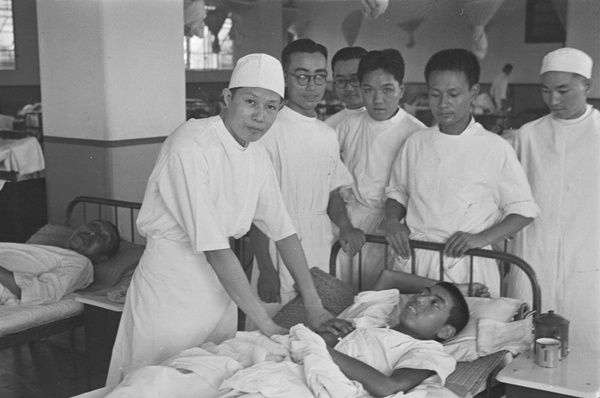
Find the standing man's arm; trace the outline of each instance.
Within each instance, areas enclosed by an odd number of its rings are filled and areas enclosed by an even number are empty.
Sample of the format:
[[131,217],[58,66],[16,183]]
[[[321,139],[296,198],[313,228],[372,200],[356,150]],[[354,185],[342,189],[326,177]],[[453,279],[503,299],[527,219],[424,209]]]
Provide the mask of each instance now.
[[386,202],[385,217],[380,228],[384,230],[384,234],[387,241],[397,254],[404,258],[409,258],[411,253],[409,240],[410,234],[410,230],[405,224],[401,222],[406,216],[407,212],[406,207],[394,199],[388,198]]
[[363,231],[353,226],[348,216],[346,206],[339,190],[341,189],[337,188],[330,192],[327,212],[332,222],[339,227],[339,240],[343,250],[350,256],[355,256],[365,243],[366,239],[365,235]]
[[260,274],[258,280],[258,293],[261,300],[267,303],[281,302],[280,293],[280,283],[279,274],[274,265],[269,250],[269,239],[256,225],[252,224],[249,232],[249,236]]
[[204,252],[208,261],[214,270],[219,280],[230,297],[243,312],[258,326],[260,331],[268,336],[276,334],[286,334],[287,330],[275,324],[260,303],[252,293],[247,278],[239,261],[231,249],[223,249],[219,250],[213,250]]

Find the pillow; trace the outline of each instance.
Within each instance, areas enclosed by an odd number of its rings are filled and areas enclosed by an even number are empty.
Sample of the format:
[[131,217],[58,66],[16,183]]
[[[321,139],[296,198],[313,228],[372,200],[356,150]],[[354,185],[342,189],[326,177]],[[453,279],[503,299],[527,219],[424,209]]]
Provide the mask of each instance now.
[[64,247],[64,242],[71,236],[75,229],[64,225],[46,224],[31,236],[25,243],[62,247]]
[[125,241],[121,241],[119,250],[115,255],[106,261],[94,265],[94,282],[85,289],[87,291],[93,291],[102,289],[120,284],[127,275],[130,275],[138,264],[145,247],[142,245]]
[[479,356],[485,356],[498,351],[505,350],[509,351],[514,356],[515,356],[531,348],[533,344],[533,317],[530,316],[522,320],[510,322],[503,322],[491,319],[479,319],[477,327],[477,352]]
[[[119,251],[112,257],[106,261],[94,265],[94,282],[85,289],[80,290],[80,292],[86,292],[99,290],[117,285],[129,273],[136,267],[144,250],[145,246],[121,240]],[[47,224],[30,237],[26,243],[64,247],[64,243],[71,235],[75,229],[64,225]]]
[[392,321],[390,317],[400,300],[397,288],[388,290],[374,291],[364,291],[355,296],[353,304],[339,314],[338,318],[347,320],[353,323],[356,328],[379,327],[391,326]]
[[458,361],[475,361],[479,356],[477,350],[477,327],[479,319],[490,319],[502,322],[510,322],[514,315],[522,305],[523,301],[515,299],[503,297],[490,299],[490,298],[467,297],[466,300],[470,310],[470,318],[465,328],[453,338],[443,343],[445,352],[451,355]]

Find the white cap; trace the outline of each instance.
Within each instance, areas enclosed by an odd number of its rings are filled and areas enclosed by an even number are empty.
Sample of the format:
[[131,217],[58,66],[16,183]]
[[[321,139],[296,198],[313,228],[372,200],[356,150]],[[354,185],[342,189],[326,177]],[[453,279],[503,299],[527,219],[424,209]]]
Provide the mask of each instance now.
[[543,58],[540,76],[546,72],[552,71],[576,73],[586,78],[590,79],[592,75],[592,71],[593,61],[591,57],[581,50],[565,47],[552,51]]
[[270,90],[278,94],[283,98],[284,94],[285,85],[282,65],[279,60],[270,55],[259,53],[255,53],[244,56],[238,60],[232,74],[231,79],[229,84],[229,88],[248,87],[257,87]]

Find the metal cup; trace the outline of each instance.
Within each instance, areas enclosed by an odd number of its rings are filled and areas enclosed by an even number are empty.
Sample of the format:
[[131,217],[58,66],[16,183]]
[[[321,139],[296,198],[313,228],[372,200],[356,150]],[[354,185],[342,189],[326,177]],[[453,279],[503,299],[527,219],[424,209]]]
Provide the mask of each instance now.
[[550,368],[558,367],[561,363],[562,358],[561,349],[561,344],[560,340],[555,339],[551,338],[538,338],[535,342],[535,363],[540,366]]

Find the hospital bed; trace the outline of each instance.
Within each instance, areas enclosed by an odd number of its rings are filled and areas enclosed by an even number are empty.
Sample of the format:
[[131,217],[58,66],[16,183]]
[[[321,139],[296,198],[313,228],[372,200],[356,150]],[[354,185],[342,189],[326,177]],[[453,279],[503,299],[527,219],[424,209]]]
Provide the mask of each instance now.
[[[447,343],[445,349],[455,357],[464,358],[457,363],[456,369],[447,380],[443,391],[454,397],[484,397],[492,395],[492,388],[496,388],[495,375],[511,360],[516,348],[524,350],[530,347],[532,336],[532,315],[541,308],[541,295],[535,272],[524,260],[510,254],[488,250],[474,249],[467,252],[469,258],[482,257],[496,259],[501,272],[510,266],[525,272],[531,283],[532,293],[531,305],[522,301],[505,298],[488,299],[482,298],[467,298],[471,313],[471,319],[465,330]],[[310,270],[318,292],[326,309],[336,316],[353,303],[356,292],[351,286],[335,278],[337,258],[340,246],[337,242],[332,249],[329,274],[315,267]],[[273,318],[281,326],[289,328],[299,323],[306,323],[304,305],[300,296],[284,306]],[[499,337],[498,343],[488,341],[493,333],[489,333],[485,344],[478,339],[477,333],[482,331],[481,325],[501,330],[498,326],[511,325],[510,336],[504,335]],[[443,245],[429,242],[411,241],[413,253],[417,250],[431,250],[442,253]],[[89,398],[104,397],[116,387],[109,386],[80,395],[79,398]],[[387,243],[382,237],[368,236],[368,242],[381,245],[387,251]],[[440,256],[440,267],[443,267],[443,256]],[[505,341],[509,341],[510,348],[504,347]],[[473,265],[471,260],[471,275]]]
[[[498,384],[495,380],[495,375],[513,358],[507,350],[501,350],[491,353],[487,353],[493,346],[493,341],[488,340],[481,344],[489,347],[481,347],[481,352],[489,355],[478,356],[478,333],[494,325],[503,326],[504,322],[519,321],[519,329],[512,328],[510,333],[515,333],[512,345],[524,348],[531,344],[531,320],[533,315],[538,314],[541,307],[541,293],[535,272],[530,265],[520,258],[505,252],[480,249],[470,249],[466,255],[470,260],[471,284],[475,257],[495,259],[501,275],[500,288],[501,295],[505,295],[505,285],[503,278],[509,269],[513,272],[524,272],[530,282],[532,289],[532,295],[530,303],[505,298],[489,299],[467,298],[471,313],[471,319],[465,330],[447,343],[448,350],[458,361],[456,371],[446,380],[446,388],[460,397],[481,397],[490,396],[492,388]],[[356,293],[351,286],[335,278],[337,265],[337,257],[341,247],[337,241],[332,248],[328,274],[316,268],[311,269],[313,280],[326,309],[336,316],[352,304]],[[306,322],[302,298],[298,296],[276,314],[274,320],[280,325],[287,328],[300,322]],[[411,240],[412,262],[412,272],[415,273],[415,251],[420,250],[427,250],[439,253],[439,267],[442,272],[444,265],[443,244]],[[390,252],[385,238],[367,234],[367,242],[379,245],[385,252],[385,262]],[[358,275],[362,275],[362,253],[359,253]],[[485,319],[485,329],[478,329],[480,319]],[[495,336],[498,340],[505,336]]]
[[[53,245],[60,245],[66,240],[77,226],[95,219],[101,219],[113,222],[119,229],[122,241],[118,253],[106,262],[94,267],[94,282],[86,288],[77,292],[101,290],[120,283],[124,276],[131,273],[137,264],[144,249],[140,237],[136,235],[134,227],[135,218],[140,207],[140,203],[82,196],[74,198],[67,206],[65,224],[48,224],[44,226],[28,239],[27,243]],[[83,304],[74,300],[77,291],[54,303],[39,305],[0,306],[0,350],[41,339],[59,333],[70,331],[72,346],[75,338],[74,332],[76,328],[84,324]]]

